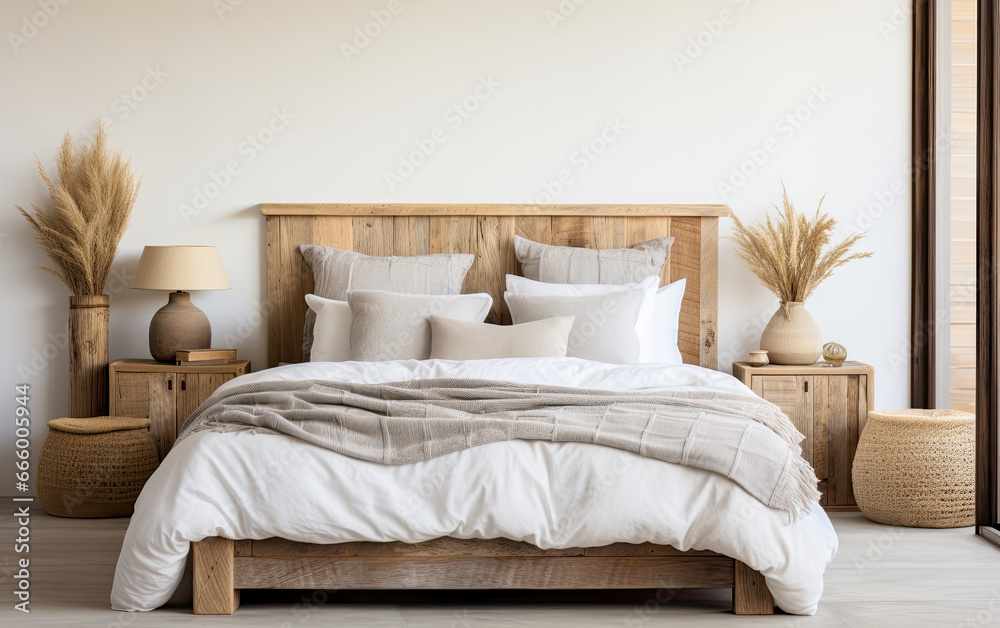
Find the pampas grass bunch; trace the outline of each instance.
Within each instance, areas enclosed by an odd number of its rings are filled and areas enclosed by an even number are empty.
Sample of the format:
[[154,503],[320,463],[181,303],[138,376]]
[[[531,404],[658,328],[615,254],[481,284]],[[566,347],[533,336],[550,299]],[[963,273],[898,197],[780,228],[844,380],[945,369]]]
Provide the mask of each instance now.
[[763,223],[748,226],[733,213],[734,234],[728,238],[736,242],[736,253],[747,265],[765,287],[777,296],[787,316],[789,303],[805,302],[822,282],[831,276],[834,270],[853,260],[871,257],[871,252],[849,253],[851,249],[865,234],[855,234],[828,248],[837,223],[827,212],[821,214],[822,198],[812,219],[796,211],[782,183],[783,196],[776,220],[768,216]]
[[128,227],[132,209],[136,201],[141,179],[134,176],[130,161],[108,147],[105,125],[100,122],[96,136],[90,145],[75,152],[71,135],[66,133],[56,158],[57,185],[48,175],[37,156],[36,165],[53,201],[53,209],[47,212],[32,204],[34,216],[20,206],[15,206],[34,228],[36,240],[56,264],[56,268],[42,268],[62,281],[74,295],[98,295],[102,293],[123,234]]

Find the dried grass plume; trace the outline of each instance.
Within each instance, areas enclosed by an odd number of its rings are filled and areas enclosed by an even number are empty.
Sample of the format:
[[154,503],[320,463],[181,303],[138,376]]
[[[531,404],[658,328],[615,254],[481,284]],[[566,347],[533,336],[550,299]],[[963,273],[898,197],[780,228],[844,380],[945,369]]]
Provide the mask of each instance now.
[[36,240],[56,264],[56,268],[42,268],[61,280],[74,295],[98,295],[102,293],[121,239],[128,226],[141,181],[132,171],[130,160],[122,157],[121,151],[112,151],[107,144],[107,133],[102,121],[91,145],[74,152],[72,137],[67,133],[56,156],[57,184],[47,175],[40,160],[36,157],[36,165],[53,201],[53,210],[45,211],[32,204],[34,215],[16,206],[34,228]]
[[828,248],[837,223],[828,213],[820,213],[822,198],[812,219],[796,211],[782,182],[783,195],[781,208],[776,207],[779,216],[774,222],[768,215],[763,223],[747,226],[734,214],[735,233],[727,238],[736,242],[736,254],[747,263],[749,268],[766,288],[775,294],[788,314],[787,304],[806,301],[823,281],[832,275],[833,271],[850,261],[870,257],[873,253],[849,253],[851,249],[865,234],[855,234]]

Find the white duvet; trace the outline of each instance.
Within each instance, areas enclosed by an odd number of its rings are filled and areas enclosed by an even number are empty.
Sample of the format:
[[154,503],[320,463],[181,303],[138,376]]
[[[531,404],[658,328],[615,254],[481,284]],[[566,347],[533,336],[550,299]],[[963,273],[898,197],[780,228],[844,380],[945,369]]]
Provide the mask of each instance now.
[[[444,536],[463,538],[509,538],[548,548],[600,546],[617,542],[652,542],[682,549],[711,550],[739,559],[763,574],[778,606],[789,613],[814,614],[822,592],[824,570],[836,553],[838,542],[831,523],[818,503],[810,516],[791,524],[787,513],[765,507],[734,482],[720,475],[593,444],[514,441],[495,443],[410,465],[390,466],[358,460],[286,436],[200,432],[177,444],[150,479],[138,499],[117,566],[111,600],[115,610],[152,610],[168,601],[181,580],[190,543],[213,535],[243,540],[279,537],[302,542],[399,541],[413,543]],[[315,379],[375,383],[421,378],[470,377],[610,390],[704,388],[753,394],[729,375],[693,366],[611,365],[570,358],[542,358],[459,362],[438,360],[371,363],[311,363],[282,366],[241,377],[238,381]]]

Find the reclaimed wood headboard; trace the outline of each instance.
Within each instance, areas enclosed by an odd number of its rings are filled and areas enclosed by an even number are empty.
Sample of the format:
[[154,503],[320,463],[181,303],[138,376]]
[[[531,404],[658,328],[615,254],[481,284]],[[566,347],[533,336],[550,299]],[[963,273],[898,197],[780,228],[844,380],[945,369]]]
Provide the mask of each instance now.
[[688,279],[680,318],[679,347],[685,362],[711,368],[717,367],[718,218],[730,215],[726,205],[437,205],[413,204],[261,204],[261,213],[266,216],[268,343],[268,364],[302,362],[302,335],[306,306],[304,295],[313,290],[313,275],[298,250],[299,244],[314,244],[345,249],[375,256],[406,256],[439,253],[469,253],[477,256],[463,286],[463,292],[487,292],[493,296],[494,304],[488,322],[510,324],[503,296],[506,275],[519,273],[513,247],[514,234],[547,244],[596,248],[626,248],[656,237],[671,236],[676,238],[661,284]]

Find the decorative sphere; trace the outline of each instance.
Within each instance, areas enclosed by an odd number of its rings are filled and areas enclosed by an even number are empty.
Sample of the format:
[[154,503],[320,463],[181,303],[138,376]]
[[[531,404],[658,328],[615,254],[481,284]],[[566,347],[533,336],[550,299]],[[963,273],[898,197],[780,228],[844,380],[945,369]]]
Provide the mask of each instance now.
[[833,342],[828,342],[823,347],[823,356],[825,360],[835,367],[839,367],[846,360],[847,354],[847,350],[843,345]]

